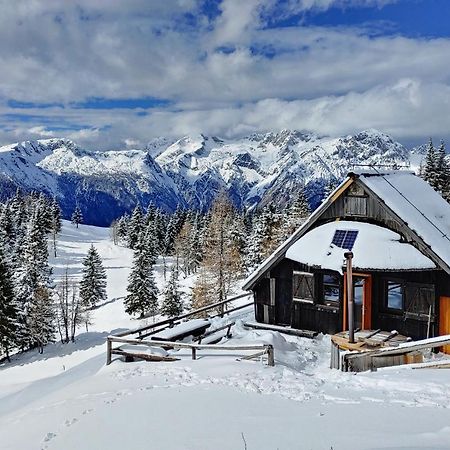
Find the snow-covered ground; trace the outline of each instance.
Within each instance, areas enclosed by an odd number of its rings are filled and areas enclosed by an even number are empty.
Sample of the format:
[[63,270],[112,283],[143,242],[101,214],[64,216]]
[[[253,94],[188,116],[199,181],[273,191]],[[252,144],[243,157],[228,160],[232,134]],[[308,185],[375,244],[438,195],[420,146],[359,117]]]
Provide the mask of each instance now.
[[[276,367],[270,368],[262,361],[238,361],[239,354],[199,351],[198,360],[192,361],[188,352],[175,352],[180,361],[163,363],[136,362],[128,364],[116,359],[110,366],[105,366],[105,337],[109,332],[140,325],[124,313],[121,297],[125,294],[127,277],[131,261],[131,251],[111,244],[108,230],[84,226],[76,229],[66,222],[59,243],[58,258],[54,261],[56,276],[67,266],[72,275],[80,274],[81,260],[93,242],[104,260],[108,275],[108,291],[111,302],[95,311],[91,331],[79,335],[76,343],[64,345],[57,343],[46,347],[44,355],[29,352],[0,367],[0,446],[1,450],[44,449],[162,449],[166,450],[237,449],[361,449],[450,449],[450,371],[436,369],[388,368],[373,373],[347,374],[329,369],[329,339],[326,335],[313,340],[282,335],[276,332],[248,330],[242,326],[243,312],[239,313],[231,341],[236,344],[262,342],[274,344]],[[162,287],[162,269],[160,265],[158,279]],[[192,280],[184,280],[187,289]]]

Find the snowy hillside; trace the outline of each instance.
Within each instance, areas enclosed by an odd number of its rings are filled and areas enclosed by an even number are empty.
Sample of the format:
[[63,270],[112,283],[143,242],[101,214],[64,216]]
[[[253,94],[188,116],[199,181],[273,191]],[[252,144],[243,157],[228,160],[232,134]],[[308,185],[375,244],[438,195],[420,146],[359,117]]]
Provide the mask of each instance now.
[[196,208],[207,208],[219,190],[226,190],[238,207],[251,207],[261,202],[274,201],[282,204],[288,199],[291,192],[305,186],[313,208],[322,197],[324,187],[341,180],[355,164],[368,164],[409,165],[411,160],[414,166],[420,165],[421,153],[411,152],[385,134],[372,130],[351,136],[336,138],[320,137],[295,131],[284,130],[278,133],[256,134],[237,140],[227,140],[201,135],[184,137],[175,142],[164,138],[153,140],[142,150],[124,150],[101,152],[83,150],[70,140],[54,139],[20,143],[0,148],[0,186],[5,197],[19,186],[27,190],[43,191],[58,198],[66,217],[70,216],[76,204],[80,204],[86,224],[109,225],[112,220],[140,203],[145,207],[150,201],[166,210],[174,210],[178,204]]
[[[28,352],[0,366],[0,441],[2,450],[42,449],[89,450],[107,449],[222,450],[247,449],[251,450],[334,449],[356,448],[361,449],[441,449],[450,447],[450,380],[447,371],[434,369],[391,368],[359,374],[344,373],[329,369],[329,337],[319,337],[314,340],[284,336],[276,332],[247,330],[238,317],[230,343],[265,342],[274,345],[276,366],[272,368],[259,361],[237,361],[238,355],[200,351],[196,361],[190,360],[190,353],[175,352],[180,361],[161,363],[138,362],[126,363],[116,359],[110,366],[105,366],[105,338],[110,332],[139,325],[125,314],[120,297],[124,295],[131,258],[130,250],[112,245],[106,229],[84,226],[78,229],[65,222],[58,244],[58,257],[52,261],[58,278],[67,265],[72,276],[79,274],[80,262],[92,242],[100,252],[107,270],[109,303],[96,310],[90,333],[81,330],[76,343],[47,345],[43,355]],[[161,287],[163,283],[160,266],[156,279]]]

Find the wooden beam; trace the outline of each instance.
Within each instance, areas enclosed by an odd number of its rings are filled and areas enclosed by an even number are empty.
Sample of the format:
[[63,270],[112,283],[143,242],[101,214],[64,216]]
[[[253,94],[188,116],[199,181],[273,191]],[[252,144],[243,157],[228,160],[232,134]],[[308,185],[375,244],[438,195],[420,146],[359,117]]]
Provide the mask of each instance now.
[[244,322],[244,326],[249,328],[266,330],[271,331],[275,331],[279,332],[283,334],[293,335],[301,337],[311,338],[311,339],[318,335],[318,332],[314,331],[306,330],[295,329],[288,327],[279,326],[254,322]]

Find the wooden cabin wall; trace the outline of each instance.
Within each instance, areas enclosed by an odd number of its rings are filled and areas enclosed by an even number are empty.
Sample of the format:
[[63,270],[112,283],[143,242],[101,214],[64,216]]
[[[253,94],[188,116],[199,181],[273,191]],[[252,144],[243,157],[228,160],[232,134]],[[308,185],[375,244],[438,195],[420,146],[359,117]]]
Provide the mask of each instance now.
[[377,272],[372,274],[372,328],[390,331],[396,330],[401,334],[408,336],[414,339],[422,339],[427,337],[428,319],[428,315],[424,315],[420,316],[409,314],[405,311],[394,312],[386,309],[386,299],[385,284],[386,280],[396,280],[418,284],[435,285],[435,294],[434,313],[431,320],[430,337],[438,335],[439,293],[439,280],[440,272],[436,271],[419,271],[417,272]]

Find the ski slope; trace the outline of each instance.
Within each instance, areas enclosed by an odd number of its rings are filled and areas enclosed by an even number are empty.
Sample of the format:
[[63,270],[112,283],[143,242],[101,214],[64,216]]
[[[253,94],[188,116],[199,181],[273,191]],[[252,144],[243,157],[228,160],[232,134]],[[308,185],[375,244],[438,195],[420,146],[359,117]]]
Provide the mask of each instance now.
[[[245,329],[238,317],[231,341],[236,344],[262,342],[274,345],[276,366],[272,369],[260,361],[238,361],[238,356],[199,350],[198,360],[192,361],[188,352],[176,352],[181,361],[162,363],[125,363],[117,359],[109,366],[105,366],[105,337],[111,332],[140,325],[139,321],[129,318],[124,312],[121,297],[125,294],[132,253],[127,249],[113,245],[107,229],[81,226],[78,230],[66,222],[59,240],[57,257],[52,260],[57,278],[67,267],[72,276],[80,276],[81,261],[92,242],[100,252],[107,272],[109,302],[94,312],[93,323],[88,334],[81,329],[76,342],[64,345],[57,343],[47,346],[43,355],[31,352],[16,357],[12,363],[0,365],[0,446],[1,450],[55,449],[74,450],[104,449],[225,450],[246,449],[251,450],[332,449],[450,449],[450,371],[436,369],[388,368],[372,373],[352,374],[329,370],[329,338],[324,335],[314,340],[282,335],[276,332]],[[159,286],[163,286],[162,268],[159,264],[157,278]],[[193,282],[183,279],[186,292]]]

